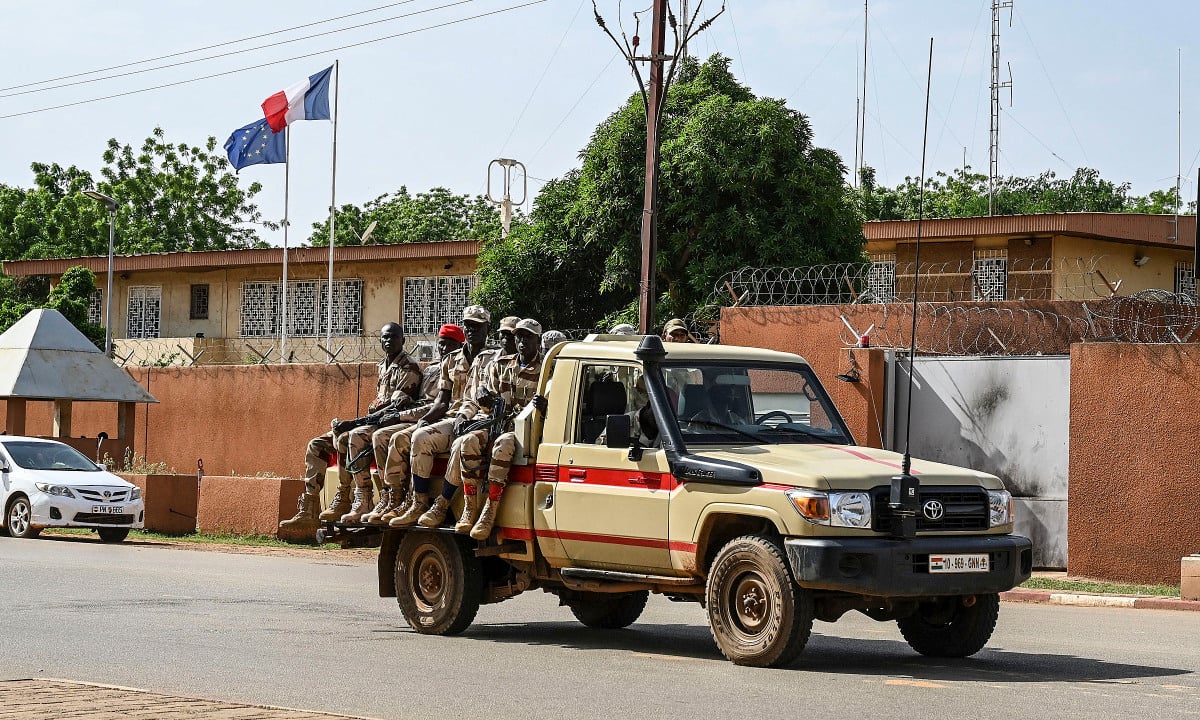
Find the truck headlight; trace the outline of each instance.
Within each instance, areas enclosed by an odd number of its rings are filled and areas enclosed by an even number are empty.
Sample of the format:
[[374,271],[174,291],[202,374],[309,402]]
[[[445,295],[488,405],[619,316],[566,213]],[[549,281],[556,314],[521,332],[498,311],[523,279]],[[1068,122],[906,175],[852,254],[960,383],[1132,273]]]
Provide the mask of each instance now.
[[70,498],[75,497],[71,489],[65,486],[41,482],[35,482],[35,487],[39,490],[49,495]]
[[1008,524],[1013,522],[1014,512],[1014,506],[1011,494],[1004,490],[988,490],[989,506],[989,527],[995,527]]
[[793,489],[786,494],[795,508],[804,519],[814,524],[839,527],[862,528],[870,527],[872,519],[872,508],[869,494],[862,492],[837,492],[829,493],[805,489]]

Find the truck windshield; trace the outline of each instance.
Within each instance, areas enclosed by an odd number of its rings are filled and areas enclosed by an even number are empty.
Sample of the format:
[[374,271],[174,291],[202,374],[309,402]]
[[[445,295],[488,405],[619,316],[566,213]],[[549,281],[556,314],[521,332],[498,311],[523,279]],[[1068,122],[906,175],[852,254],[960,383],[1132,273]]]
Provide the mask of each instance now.
[[714,444],[737,443],[776,444],[808,443],[850,444],[851,440],[842,420],[810,368],[805,366],[726,364],[664,364],[661,370],[682,439],[689,444]]

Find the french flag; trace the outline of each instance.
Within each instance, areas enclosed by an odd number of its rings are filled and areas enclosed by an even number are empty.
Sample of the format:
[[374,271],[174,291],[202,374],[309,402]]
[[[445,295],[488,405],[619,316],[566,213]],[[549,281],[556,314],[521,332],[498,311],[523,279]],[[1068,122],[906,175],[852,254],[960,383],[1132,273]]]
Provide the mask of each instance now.
[[278,133],[291,123],[298,120],[309,120],[330,119],[329,94],[329,85],[333,67],[330,67],[270,96],[261,104],[267,122],[272,131]]

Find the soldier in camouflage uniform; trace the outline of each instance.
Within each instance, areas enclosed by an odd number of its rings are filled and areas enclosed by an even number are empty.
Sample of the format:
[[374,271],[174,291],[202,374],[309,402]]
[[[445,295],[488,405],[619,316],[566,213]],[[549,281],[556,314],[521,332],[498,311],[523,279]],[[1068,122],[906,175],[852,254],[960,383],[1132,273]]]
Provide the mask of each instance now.
[[[495,424],[463,434],[456,440],[451,455],[451,466],[446,473],[461,477],[464,493],[464,510],[455,527],[456,531],[466,533],[479,540],[485,540],[490,536],[516,447],[516,437],[512,430],[513,419],[523,406],[532,401],[544,412],[544,400],[535,396],[542,368],[541,338],[542,328],[536,320],[526,319],[518,322],[516,329],[517,353],[499,358],[490,368],[481,395],[480,404],[495,409],[495,398],[503,398],[505,405],[503,432],[492,441],[490,466],[483,462]],[[444,512],[440,518],[434,508],[420,519],[420,525],[434,528],[442,523]],[[481,509],[479,505],[479,489],[483,482],[484,467],[488,467],[489,494]],[[490,413],[479,412],[472,420],[491,418]]]
[[407,493],[408,477],[407,469],[399,476],[402,480],[401,486],[394,488],[383,481],[387,473],[387,462],[391,440],[396,434],[409,428],[422,418],[437,399],[443,363],[447,357],[462,346],[465,341],[463,330],[457,325],[446,324],[439,330],[437,344],[439,359],[429,364],[422,373],[421,394],[422,401],[406,410],[390,416],[381,421],[381,427],[371,434],[371,446],[375,463],[382,485],[379,489],[380,499],[374,509],[359,520],[363,523],[377,525],[385,524],[384,516],[401,506]]
[[[329,432],[310,440],[305,457],[305,489],[298,501],[298,512],[294,517],[280,523],[280,534],[292,537],[306,537],[314,535],[322,520],[338,520],[352,509],[351,486],[354,481],[347,466],[352,451],[350,446],[351,432],[362,425],[357,421],[339,421],[334,419]],[[379,363],[377,395],[367,408],[370,414],[393,406],[393,404],[410,402],[420,383],[420,367],[403,351],[404,335],[401,325],[389,323],[381,328],[380,343],[386,357]],[[327,460],[335,451],[341,459],[339,466],[339,489],[329,508],[318,516],[320,491],[323,486]],[[370,507],[370,481],[368,476],[365,490],[367,497],[363,499],[361,489],[356,488],[354,494],[364,511]]]
[[[393,436],[388,457],[387,483],[394,488],[401,483],[400,474],[404,469],[411,469],[412,486],[410,491],[411,501],[405,500],[405,511],[388,520],[391,527],[408,527],[414,525],[424,512],[430,508],[430,480],[435,456],[450,449],[453,438],[462,430],[463,418],[471,418],[478,409],[475,401],[487,370],[498,354],[495,350],[484,349],[490,324],[490,312],[479,306],[469,306],[463,310],[463,325],[467,340],[466,345],[448,357],[443,367],[438,399],[422,419],[414,426]],[[447,508],[457,489],[457,476],[448,472],[437,504]]]
[[516,353],[516,346],[515,335],[516,325],[521,318],[514,316],[507,316],[500,320],[498,332],[501,342],[501,346],[498,357],[509,355]]

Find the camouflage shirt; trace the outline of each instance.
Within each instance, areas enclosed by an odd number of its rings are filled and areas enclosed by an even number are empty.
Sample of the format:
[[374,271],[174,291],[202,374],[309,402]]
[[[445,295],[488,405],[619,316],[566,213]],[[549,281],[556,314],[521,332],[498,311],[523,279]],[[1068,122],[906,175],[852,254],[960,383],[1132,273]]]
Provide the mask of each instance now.
[[422,378],[420,386],[420,400],[431,402],[437,398],[444,359],[435,362],[431,362],[422,372]]
[[498,356],[499,351],[494,349],[484,349],[468,361],[464,346],[447,357],[443,363],[441,376],[438,388],[439,392],[445,390],[450,392],[450,405],[447,412],[447,416],[457,415],[470,418],[478,411],[477,398],[487,370]]
[[374,405],[381,407],[390,403],[408,404],[415,399],[420,388],[422,376],[419,365],[405,352],[401,352],[390,364],[386,358],[378,363],[378,387]]
[[503,356],[490,365],[484,386],[493,393],[502,397],[506,406],[506,414],[510,419],[516,415],[519,410],[532,400],[537,391],[542,367],[542,354],[540,353],[527,365],[522,366],[519,354]]

